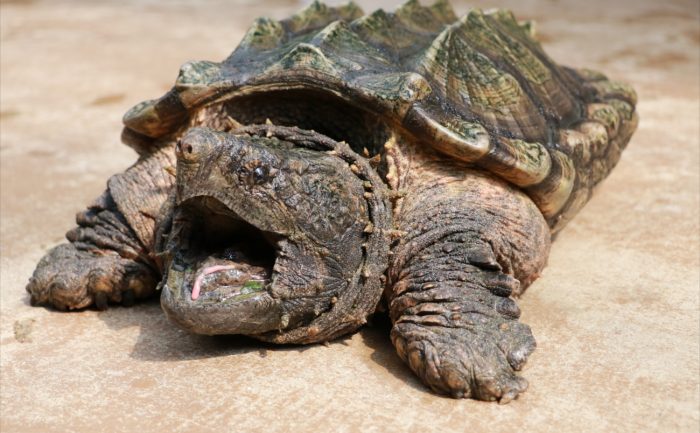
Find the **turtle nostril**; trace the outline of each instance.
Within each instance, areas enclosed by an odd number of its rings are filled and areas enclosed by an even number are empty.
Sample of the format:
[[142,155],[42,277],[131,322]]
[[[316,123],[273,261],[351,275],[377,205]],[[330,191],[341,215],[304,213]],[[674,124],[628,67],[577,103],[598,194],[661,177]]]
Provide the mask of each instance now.
[[206,157],[214,148],[217,138],[213,132],[200,128],[190,128],[177,142],[176,152],[178,158],[184,162],[191,163],[196,163]]
[[176,147],[176,152],[178,157],[187,161],[193,161],[199,158],[199,147],[200,147],[197,143],[193,143],[186,138],[178,141]]

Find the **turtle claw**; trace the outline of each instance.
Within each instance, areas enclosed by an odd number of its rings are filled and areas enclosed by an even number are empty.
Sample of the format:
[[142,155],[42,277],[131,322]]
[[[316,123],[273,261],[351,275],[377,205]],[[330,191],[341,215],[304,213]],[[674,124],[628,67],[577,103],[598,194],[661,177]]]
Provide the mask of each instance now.
[[529,355],[534,351],[535,342],[529,327],[512,319],[507,315],[494,311],[490,315],[486,309],[470,312],[465,308],[460,311],[459,317],[453,313],[456,309],[454,305],[444,307],[444,313],[437,317],[441,309],[437,303],[429,309],[437,315],[412,315],[411,308],[396,321],[390,336],[399,354],[422,380],[436,392],[449,395],[455,398],[469,398],[507,403],[526,390],[529,385],[525,379],[516,375],[515,371],[521,369]]
[[150,267],[130,259],[126,259],[111,251],[89,251],[78,249],[72,244],[62,244],[50,250],[39,263],[26,288],[32,305],[50,305],[60,311],[81,309],[94,305],[97,309],[104,310],[111,303],[120,303],[125,306],[132,305],[136,299],[145,298],[154,292],[157,281],[155,273]]

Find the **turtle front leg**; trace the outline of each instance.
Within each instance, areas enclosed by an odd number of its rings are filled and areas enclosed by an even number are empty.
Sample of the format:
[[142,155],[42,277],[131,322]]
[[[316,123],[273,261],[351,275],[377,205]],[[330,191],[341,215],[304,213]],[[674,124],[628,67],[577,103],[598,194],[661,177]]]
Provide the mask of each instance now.
[[412,191],[400,205],[398,228],[405,233],[394,248],[389,271],[390,283],[390,312],[393,324],[391,338],[399,355],[422,380],[434,391],[452,396],[506,402],[515,398],[527,388],[527,381],[515,373],[522,368],[536,344],[529,327],[518,321],[521,312],[513,299],[533,280],[544,265],[549,250],[550,232],[542,216],[528,197],[498,180],[477,172],[469,172],[458,176],[438,176],[427,181],[425,172],[416,178],[408,190]]
[[126,171],[110,178],[107,190],[91,205],[76,216],[77,226],[65,235],[70,242],[53,248],[40,260],[26,288],[33,305],[50,305],[60,310],[80,309],[93,305],[100,309],[106,309],[109,303],[120,303],[126,306],[132,305],[135,301],[152,295],[160,278],[160,271],[154,254],[156,221],[168,217],[162,214],[169,211],[164,205],[173,186],[172,176],[165,171],[174,164],[167,149],[162,149],[152,154],[145,156]]

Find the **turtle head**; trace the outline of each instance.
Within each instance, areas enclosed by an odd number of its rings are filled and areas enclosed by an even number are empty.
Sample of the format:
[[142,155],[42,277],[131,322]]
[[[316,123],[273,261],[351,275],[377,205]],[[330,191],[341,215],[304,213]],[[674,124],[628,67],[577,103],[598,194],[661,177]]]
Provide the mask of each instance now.
[[387,215],[380,182],[366,190],[375,179],[369,167],[358,168],[351,150],[318,134],[291,128],[268,126],[233,134],[193,127],[178,141],[175,207],[164,255],[167,259],[162,288],[161,305],[172,320],[189,330],[205,334],[245,334],[276,342],[310,342],[324,340],[358,327],[375,307],[382,289],[379,283],[383,259],[377,232],[367,230],[377,222],[373,212]]

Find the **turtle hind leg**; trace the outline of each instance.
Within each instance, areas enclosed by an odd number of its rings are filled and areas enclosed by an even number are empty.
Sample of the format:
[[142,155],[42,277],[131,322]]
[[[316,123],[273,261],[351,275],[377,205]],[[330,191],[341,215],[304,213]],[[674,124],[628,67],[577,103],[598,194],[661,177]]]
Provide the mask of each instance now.
[[389,272],[389,307],[393,325],[391,337],[399,355],[426,384],[437,392],[453,396],[506,402],[515,398],[527,388],[527,381],[515,373],[520,370],[536,346],[530,327],[518,321],[520,310],[511,297],[522,292],[522,285],[530,283],[544,265],[549,248],[549,230],[543,217],[529,198],[500,181],[478,172],[469,172],[457,178],[427,179],[424,173],[408,190],[412,191],[401,203],[398,227],[405,234],[394,247]]
[[40,260],[26,288],[30,295],[30,301],[33,305],[48,304],[60,310],[79,309],[94,305],[100,309],[105,309],[110,302],[131,305],[135,300],[145,298],[152,294],[159,278],[157,270],[150,264],[146,253],[128,224],[118,210],[108,190],[86,210],[77,215],[78,226],[68,232],[66,236],[70,242],[53,248]]

